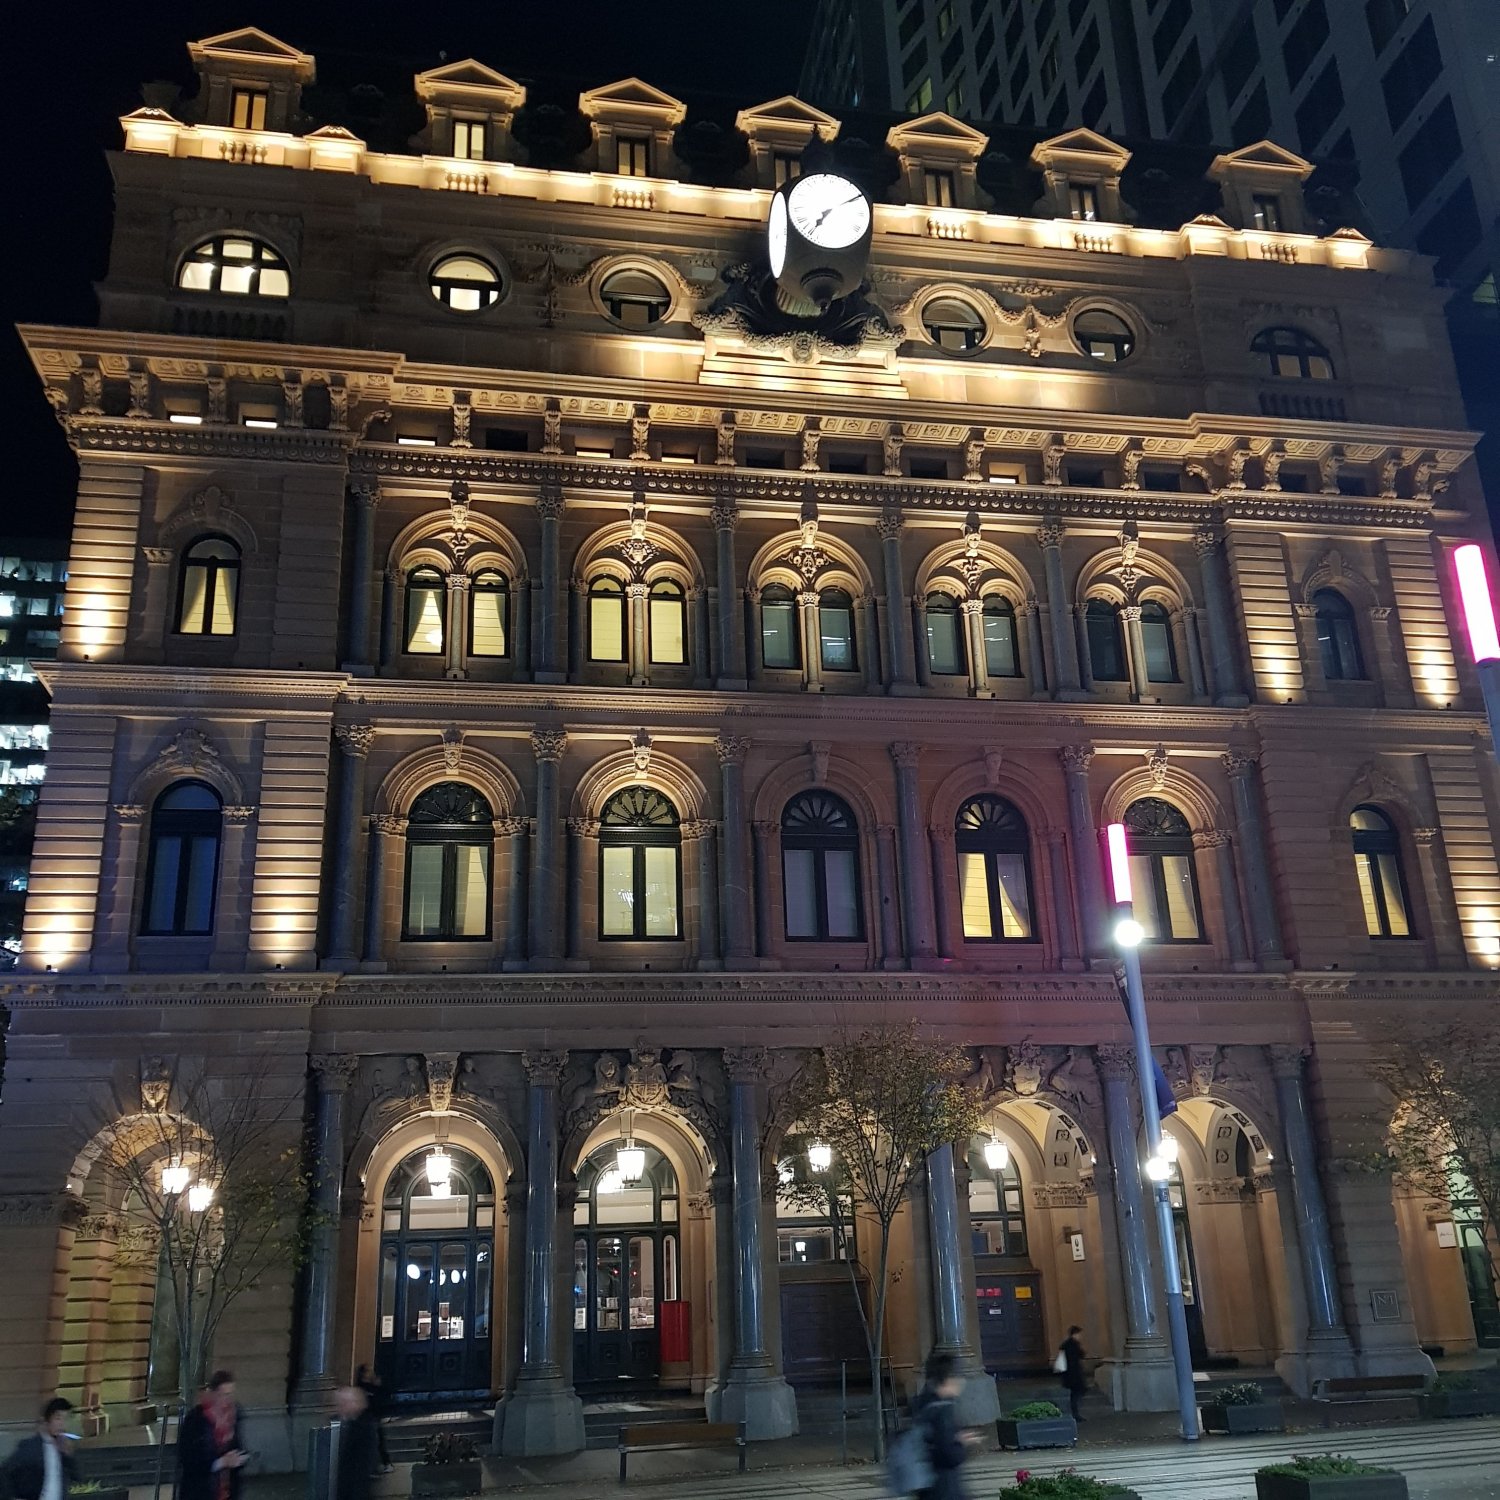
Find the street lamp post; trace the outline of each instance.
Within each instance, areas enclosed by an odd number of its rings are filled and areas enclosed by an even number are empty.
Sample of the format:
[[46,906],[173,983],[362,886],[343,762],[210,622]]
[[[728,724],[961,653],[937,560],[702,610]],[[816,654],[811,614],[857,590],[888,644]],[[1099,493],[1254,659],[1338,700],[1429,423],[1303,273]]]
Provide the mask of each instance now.
[[1491,732],[1493,752],[1500,757],[1500,632],[1497,627],[1494,599],[1490,588],[1483,549],[1478,543],[1465,543],[1454,550],[1454,566],[1471,650],[1482,691]]
[[1164,1152],[1158,1101],[1153,1084],[1155,1070],[1145,1008],[1138,947],[1146,934],[1134,917],[1126,830],[1123,824],[1109,824],[1104,835],[1108,875],[1115,916],[1113,934],[1124,966],[1127,1009],[1132,1031],[1147,1148],[1145,1170],[1156,1206],[1166,1292],[1169,1333],[1176,1380],[1183,1441],[1196,1442],[1200,1432],[1182,1281],[1168,1182],[1171,1175],[1171,1157]]

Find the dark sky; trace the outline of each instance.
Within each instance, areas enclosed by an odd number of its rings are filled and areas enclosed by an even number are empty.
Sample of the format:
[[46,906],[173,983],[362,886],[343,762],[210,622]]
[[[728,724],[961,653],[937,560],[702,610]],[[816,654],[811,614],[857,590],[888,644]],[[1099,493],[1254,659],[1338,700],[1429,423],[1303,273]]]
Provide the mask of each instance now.
[[5,173],[14,196],[3,212],[12,227],[9,316],[0,329],[0,386],[12,468],[0,502],[0,535],[66,535],[77,470],[11,322],[92,323],[97,316],[91,285],[106,274],[112,186],[103,152],[120,145],[119,116],[140,105],[143,81],[165,79],[192,86],[186,42],[252,24],[318,57],[320,82],[400,79],[409,91],[411,73],[471,55],[521,80],[567,77],[590,87],[632,74],[697,98],[714,91],[751,104],[795,89],[816,0],[758,0],[754,7],[715,0],[444,0],[339,4],[248,0],[106,6],[94,0],[77,7],[44,0],[26,7],[36,29],[6,87],[18,107],[14,139],[28,141],[29,149],[8,151]]

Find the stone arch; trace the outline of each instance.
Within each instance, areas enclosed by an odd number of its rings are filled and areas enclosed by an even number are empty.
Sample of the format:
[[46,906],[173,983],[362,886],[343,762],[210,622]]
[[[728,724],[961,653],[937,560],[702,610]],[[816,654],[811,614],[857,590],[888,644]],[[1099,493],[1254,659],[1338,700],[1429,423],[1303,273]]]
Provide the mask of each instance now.
[[1350,817],[1356,807],[1368,803],[1391,814],[1401,833],[1409,839],[1417,828],[1437,825],[1436,809],[1420,804],[1416,795],[1393,778],[1373,759],[1363,764],[1345,786],[1343,793],[1334,803],[1331,824],[1335,831],[1347,833]]
[[101,1204],[109,1186],[93,1176],[93,1169],[109,1147],[116,1145],[129,1151],[131,1157],[168,1155],[175,1144],[196,1140],[211,1145],[212,1136],[187,1114],[171,1110],[154,1111],[138,1110],[123,1114],[117,1119],[100,1127],[74,1157],[67,1174],[66,1189],[88,1202]]
[[376,794],[374,806],[377,813],[405,815],[416,797],[430,786],[452,780],[471,784],[487,797],[496,818],[524,814],[525,800],[519,781],[507,766],[490,754],[471,745],[460,744],[458,756],[454,759],[450,745],[445,743],[424,747],[405,756],[387,773]]
[[394,539],[387,552],[387,570],[404,574],[414,567],[428,562],[444,572],[476,572],[482,567],[495,565],[496,559],[512,583],[527,578],[526,552],[511,531],[492,516],[470,509],[465,520],[465,533],[470,543],[460,559],[451,544],[453,529],[452,513],[447,510],[432,510],[413,520]]
[[[939,588],[960,598],[1002,595],[1017,611],[1035,600],[1036,591],[1030,573],[1014,554],[990,541],[981,539],[971,551],[967,538],[950,538],[932,549],[919,566],[916,577],[915,592],[919,599]],[[979,566],[964,566],[972,556]]]
[[217,485],[209,485],[197,491],[168,516],[158,529],[158,540],[165,545],[179,546],[201,534],[218,533],[231,538],[246,556],[258,552],[258,540],[251,524],[234,506],[228,493]]
[[378,1133],[367,1132],[355,1141],[345,1172],[345,1189],[357,1198],[377,1204],[390,1174],[414,1149],[443,1140],[472,1151],[491,1173],[498,1199],[503,1198],[506,1184],[512,1180],[521,1181],[525,1175],[525,1157],[519,1139],[504,1118],[484,1119],[467,1112],[458,1101],[450,1112],[439,1116],[422,1104],[404,1118],[392,1122]]
[[1168,759],[1164,779],[1158,780],[1158,771],[1149,765],[1139,765],[1123,773],[1106,789],[1101,805],[1101,822],[1120,822],[1129,806],[1140,798],[1153,797],[1166,801],[1184,814],[1193,833],[1232,827],[1232,823],[1219,798],[1205,782]]
[[[784,532],[763,545],[753,557],[746,575],[751,589],[762,590],[772,583],[781,583],[797,593],[810,587],[818,589],[844,587],[856,600],[872,596],[876,592],[872,576],[856,550],[842,539],[819,528],[808,549],[801,533]],[[811,577],[804,567],[812,569]]]
[[876,828],[895,821],[895,809],[888,804],[886,790],[859,764],[836,755],[829,755],[824,773],[820,775],[819,757],[814,757],[811,765],[796,756],[776,768],[760,782],[752,800],[751,821],[779,823],[786,804],[800,792],[814,788],[826,789],[848,801],[860,824],[862,840],[873,839]]
[[997,776],[992,778],[985,767],[973,764],[961,765],[948,774],[933,792],[928,805],[928,823],[931,828],[951,830],[961,807],[971,798],[990,793],[1013,802],[1025,818],[1034,840],[1062,830],[1051,816],[1057,800],[1049,797],[1039,780],[1028,767],[1002,763]]
[[1337,547],[1330,546],[1311,564],[1302,576],[1300,600],[1311,607],[1317,590],[1327,588],[1339,593],[1357,610],[1366,611],[1387,602],[1362,570],[1350,566],[1348,560]]
[[704,587],[703,567],[695,549],[678,533],[648,518],[644,523],[627,520],[607,523],[592,533],[579,547],[573,564],[573,582],[583,589],[592,577],[603,571],[624,584],[633,581],[654,582],[669,578],[679,583],[687,593]]
[[592,764],[575,786],[568,816],[586,819],[596,818],[609,798],[627,786],[641,784],[657,789],[672,802],[682,822],[696,821],[708,816],[711,804],[707,790],[700,778],[684,761],[653,747],[645,769],[638,767],[634,750],[624,750],[604,757]]
[[246,801],[244,786],[239,776],[227,765],[208,734],[192,725],[177,729],[153,759],[139,768],[130,782],[126,801],[149,808],[166,788],[181,780],[200,780],[212,787],[226,806],[243,806]]
[[718,1167],[717,1143],[707,1137],[696,1123],[670,1105],[649,1109],[615,1102],[594,1116],[577,1121],[562,1145],[561,1156],[564,1173],[574,1177],[583,1161],[618,1135],[621,1117],[628,1113],[633,1137],[656,1147],[671,1163],[683,1197],[708,1191],[710,1180]]
[[1134,567],[1139,576],[1132,601],[1118,575],[1121,564],[1119,548],[1113,547],[1096,553],[1080,568],[1075,583],[1075,596],[1077,605],[1084,605],[1091,599],[1104,599],[1115,605],[1153,601],[1163,603],[1171,611],[1194,606],[1193,592],[1181,571],[1161,554],[1142,547],[1136,553]]

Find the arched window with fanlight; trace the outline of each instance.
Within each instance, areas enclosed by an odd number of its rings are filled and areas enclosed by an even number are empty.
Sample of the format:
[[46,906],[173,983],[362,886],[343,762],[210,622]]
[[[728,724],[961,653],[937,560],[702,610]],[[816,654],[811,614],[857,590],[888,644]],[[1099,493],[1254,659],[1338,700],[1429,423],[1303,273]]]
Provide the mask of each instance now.
[[407,654],[442,655],[446,644],[446,579],[436,566],[422,564],[409,570],[406,577],[405,600],[404,648]]
[[687,663],[686,598],[681,584],[672,579],[660,579],[651,585],[649,595],[649,659],[653,664],[676,665]]
[[1017,650],[1015,612],[1010,600],[1000,594],[991,594],[984,599],[981,617],[987,675],[991,677],[1017,677],[1021,675]]
[[963,933],[966,941],[1030,941],[1033,937],[1029,831],[1022,813],[1008,800],[988,793],[967,800],[956,817],[955,840],[959,873]]
[[1330,380],[1334,378],[1334,366],[1327,348],[1301,328],[1279,326],[1263,329],[1251,339],[1251,352],[1263,356],[1271,375],[1288,378]]
[[964,623],[957,598],[944,591],[934,591],[927,595],[925,603],[925,620],[928,656],[931,672],[937,675],[964,675],[967,671],[967,654],[964,648],[963,631]]
[[678,811],[663,794],[648,786],[632,785],[615,794],[606,805],[600,819],[600,887],[599,930],[601,938],[620,940],[676,940],[681,938],[681,832]]
[[488,801],[476,790],[460,782],[444,782],[427,789],[414,800],[408,818],[403,940],[424,941],[482,940],[491,936],[491,858],[493,842],[493,813]]
[[801,664],[801,633],[798,627],[797,602],[791,590],[782,584],[770,584],[762,591],[760,602],[762,662],[767,669],[798,669]]
[[163,791],[152,807],[146,877],[146,893],[141,928],[143,936],[196,936],[213,932],[222,829],[222,800],[214,789],[202,781],[181,781]]
[[184,258],[179,269],[177,283],[181,289],[236,295],[286,298],[290,291],[289,268],[281,254],[266,242],[244,235],[227,234],[215,236],[198,244]]
[[1171,683],[1180,681],[1170,615],[1165,606],[1157,601],[1148,601],[1141,608],[1140,626],[1145,660],[1146,680],[1153,683]]
[[626,659],[627,636],[626,598],[622,583],[610,574],[599,574],[588,585],[588,653],[590,661],[621,662]]
[[1350,815],[1356,870],[1367,934],[1373,938],[1404,938],[1413,935],[1397,830],[1386,815],[1374,806],[1360,805]]
[[189,635],[229,636],[235,634],[241,557],[240,548],[227,537],[211,535],[197,538],[184,551],[180,575],[177,615],[177,632]]
[[1203,940],[1201,915],[1190,826],[1182,813],[1163,799],[1147,797],[1132,803],[1125,813],[1134,915],[1146,933],[1146,940],[1153,943],[1198,942]]
[[819,594],[818,621],[822,670],[837,672],[855,672],[858,668],[856,650],[853,600],[846,590],[839,588],[826,588]]
[[860,890],[858,828],[853,813],[844,801],[830,792],[812,789],[793,798],[784,809],[781,823],[786,937],[792,940],[819,941],[851,941],[863,938],[863,917]]
[[507,577],[497,569],[482,569],[473,575],[469,593],[469,654],[473,656],[502,658],[509,655],[509,585]]
[[1085,608],[1085,630],[1092,677],[1097,682],[1123,682],[1129,680],[1124,642],[1118,608],[1109,601],[1097,598],[1088,601]]
[[1361,680],[1365,677],[1354,611],[1347,599],[1336,590],[1325,588],[1316,591],[1312,598],[1317,637],[1323,674],[1326,681],[1348,681]]

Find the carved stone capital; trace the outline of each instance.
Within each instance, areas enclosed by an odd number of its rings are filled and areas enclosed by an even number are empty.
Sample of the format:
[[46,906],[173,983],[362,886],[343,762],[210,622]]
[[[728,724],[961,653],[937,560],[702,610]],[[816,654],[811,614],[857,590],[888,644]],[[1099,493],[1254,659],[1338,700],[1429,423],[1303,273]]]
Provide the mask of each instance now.
[[1205,523],[1195,529],[1193,540],[1194,549],[1200,557],[1210,553],[1220,546],[1223,534],[1217,524]]
[[402,816],[391,814],[375,814],[370,816],[369,825],[371,833],[395,836],[405,832],[406,821]]
[[149,567],[164,567],[172,564],[176,556],[175,550],[169,547],[142,547],[142,553]]
[[769,1068],[769,1055],[766,1048],[759,1046],[724,1048],[723,1057],[726,1074],[732,1083],[756,1083],[767,1077]]
[[1221,762],[1230,777],[1247,777],[1252,775],[1258,763],[1258,756],[1252,753],[1243,751],[1231,751],[1221,756]]
[[320,1089],[324,1092],[343,1092],[347,1090],[357,1071],[359,1058],[350,1054],[312,1054],[309,1060],[311,1069],[317,1076]]
[[1063,745],[1058,751],[1061,764],[1066,773],[1079,774],[1086,774],[1096,753],[1094,746],[1090,743]]
[[522,1056],[523,1067],[529,1084],[540,1087],[557,1087],[567,1063],[568,1055],[565,1050],[544,1049],[524,1052]]
[[334,729],[335,736],[344,755],[353,758],[363,758],[367,756],[375,741],[375,731],[372,725],[361,723],[337,724]]
[[561,522],[565,509],[565,499],[560,487],[550,484],[544,484],[540,489],[535,504],[541,521]]
[[882,510],[876,522],[877,534],[882,542],[899,540],[904,524],[904,520],[899,510],[889,507]]
[[0,1194],[0,1225],[23,1226],[64,1225],[75,1228],[82,1223],[87,1215],[87,1208],[83,1201],[70,1193],[41,1192],[23,1193]]
[[466,593],[470,589],[472,581],[469,575],[462,572],[456,571],[446,574],[446,581],[449,591],[457,593]]
[[352,481],[349,487],[352,498],[359,509],[373,512],[377,508],[381,495],[378,479],[371,477],[363,477]]
[[530,737],[532,752],[537,762],[556,763],[561,761],[566,750],[568,739],[566,731],[559,729],[540,729],[534,729]]
[[1440,836],[1440,830],[1435,827],[1412,828],[1411,835],[1414,843],[1420,848],[1430,848],[1436,845]]
[[568,833],[573,836],[583,838],[597,838],[600,832],[601,824],[598,818],[586,817],[571,817],[566,820],[566,825]]
[[740,519],[739,509],[733,498],[725,496],[715,500],[711,508],[710,515],[711,523],[715,531],[735,531]]
[[889,745],[889,752],[894,763],[898,769],[915,771],[919,766],[923,747],[918,741],[898,741]]
[[258,810],[257,805],[225,805],[222,809],[222,816],[227,827],[246,827],[256,815]]
[[1273,1076],[1278,1079],[1302,1080],[1306,1062],[1310,1055],[1310,1048],[1302,1044],[1273,1044],[1266,1048]]
[[1135,1074],[1135,1053],[1132,1047],[1115,1044],[1100,1044],[1093,1049],[1096,1066],[1101,1080],[1108,1081],[1133,1080]]
[[721,766],[743,766],[751,744],[747,737],[724,734],[719,734],[714,743],[714,749]]
[[1218,829],[1196,830],[1192,835],[1192,841],[1194,849],[1217,849],[1231,844],[1231,836],[1229,832]]
[[1065,529],[1060,521],[1054,518],[1048,518],[1035,532],[1037,542],[1043,549],[1060,547],[1065,533]]
[[146,810],[143,804],[127,804],[113,804],[113,811],[117,819],[123,824],[140,824],[144,819]]

